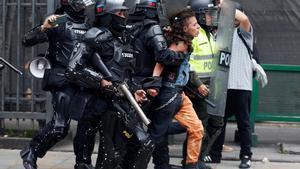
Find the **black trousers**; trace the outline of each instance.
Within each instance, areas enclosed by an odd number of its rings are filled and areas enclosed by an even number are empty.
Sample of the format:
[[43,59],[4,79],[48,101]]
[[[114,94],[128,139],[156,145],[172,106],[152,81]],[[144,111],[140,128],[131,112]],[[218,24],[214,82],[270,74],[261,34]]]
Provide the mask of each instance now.
[[227,93],[226,110],[225,109],[224,125],[222,131],[222,132],[212,147],[210,153],[209,153],[213,161],[217,162],[221,160],[222,155],[221,154],[225,138],[225,130],[228,118],[234,115],[236,119],[239,133],[240,135],[240,148],[241,146],[240,154],[240,158],[244,157],[245,156],[249,156],[250,159],[252,155],[251,148],[251,133],[250,118],[251,96],[251,91],[241,90],[237,90],[229,89]]

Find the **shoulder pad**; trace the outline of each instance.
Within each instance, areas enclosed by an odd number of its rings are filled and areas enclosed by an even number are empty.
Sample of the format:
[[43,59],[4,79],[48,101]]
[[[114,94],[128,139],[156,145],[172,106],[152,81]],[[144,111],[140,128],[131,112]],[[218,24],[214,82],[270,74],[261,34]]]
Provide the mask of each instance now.
[[100,42],[105,42],[111,40],[112,36],[112,34],[108,29],[104,28],[98,28],[94,27],[90,29],[86,32],[84,39],[84,43],[85,42],[93,46],[102,43]]
[[160,24],[156,21],[151,19],[145,19],[143,24],[144,24],[145,27],[153,25],[158,25]]
[[161,25],[152,25],[148,30],[145,36],[146,36],[147,40],[149,38],[153,38],[155,36],[159,35],[163,35],[163,32],[160,26]]

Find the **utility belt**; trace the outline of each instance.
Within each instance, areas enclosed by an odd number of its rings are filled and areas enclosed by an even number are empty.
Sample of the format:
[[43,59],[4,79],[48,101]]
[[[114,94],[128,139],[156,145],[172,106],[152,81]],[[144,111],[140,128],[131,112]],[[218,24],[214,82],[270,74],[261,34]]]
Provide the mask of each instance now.
[[184,87],[185,86],[179,86],[175,84],[177,83],[167,82],[162,82],[162,85],[163,87],[172,88],[176,89],[179,94],[182,94]]
[[66,79],[64,75],[65,69],[63,68],[57,67],[59,68],[45,69],[44,78],[43,76],[42,86],[43,90],[48,91],[50,91],[54,89],[61,88],[69,84],[67,79]]

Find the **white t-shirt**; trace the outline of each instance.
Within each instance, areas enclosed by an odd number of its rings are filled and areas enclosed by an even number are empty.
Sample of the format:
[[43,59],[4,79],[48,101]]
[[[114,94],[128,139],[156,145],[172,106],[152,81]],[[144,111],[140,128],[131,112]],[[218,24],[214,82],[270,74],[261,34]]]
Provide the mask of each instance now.
[[[228,89],[232,89],[245,90],[252,91],[252,82],[253,72],[252,67],[251,60],[246,47],[241,39],[237,33],[237,28],[235,28],[233,36],[232,49],[230,65],[229,74],[228,85]],[[244,31],[242,28],[239,28],[241,32],[241,34],[250,48],[253,49],[253,30],[251,26],[251,31],[249,32]]]

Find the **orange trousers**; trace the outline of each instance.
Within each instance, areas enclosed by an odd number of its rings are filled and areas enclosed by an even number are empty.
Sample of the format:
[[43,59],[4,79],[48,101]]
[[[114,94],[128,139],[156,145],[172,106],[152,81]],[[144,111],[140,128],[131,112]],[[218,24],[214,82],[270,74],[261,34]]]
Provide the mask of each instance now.
[[182,96],[183,100],[179,112],[175,115],[175,119],[187,130],[187,151],[186,164],[191,163],[197,163],[201,148],[202,143],[202,139],[204,135],[204,129],[201,121],[198,117],[193,107],[193,105],[190,99],[183,93]]

